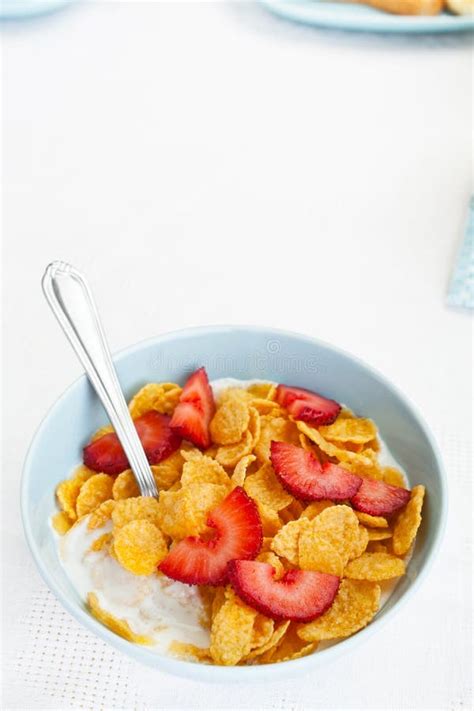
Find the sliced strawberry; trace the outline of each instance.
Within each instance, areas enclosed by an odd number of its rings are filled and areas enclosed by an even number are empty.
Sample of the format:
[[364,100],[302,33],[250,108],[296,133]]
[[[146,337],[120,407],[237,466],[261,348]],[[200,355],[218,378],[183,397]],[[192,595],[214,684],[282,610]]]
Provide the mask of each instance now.
[[276,393],[276,398],[279,404],[286,408],[291,415],[296,419],[308,422],[316,426],[332,424],[335,421],[342,407],[335,401],[308,390],[279,384]]
[[197,536],[188,537],[174,545],[170,552],[159,566],[159,570],[169,577],[187,584],[202,584],[216,585],[224,583],[227,578],[227,564],[233,559],[250,559],[255,557],[260,550],[262,542],[262,525],[256,504],[241,487],[236,487],[221,503],[209,513],[206,524],[216,530],[216,536],[210,540],[205,540]]
[[102,472],[110,474],[117,474],[129,468],[128,459],[118,438],[115,433],[109,433],[92,442],[83,449],[83,459],[84,463],[88,468],[98,472]]
[[207,425],[199,408],[190,403],[180,402],[175,409],[172,417],[171,424],[173,430],[183,438],[191,442],[201,449],[207,449],[211,443]]
[[[151,410],[134,421],[137,432],[150,464],[157,464],[180,447],[181,439],[178,434],[170,428],[170,417]],[[116,433],[109,433],[92,442],[83,449],[83,463],[92,470],[109,474],[117,474],[129,468],[128,460]]]
[[279,580],[274,579],[275,570],[271,564],[255,561],[233,560],[228,566],[230,582],[238,596],[246,603],[263,614],[275,620],[292,620],[300,622],[308,622],[320,616],[331,606],[338,591],[340,582],[339,577],[325,573],[293,569],[286,572],[284,576]]
[[354,496],[362,484],[362,479],[341,467],[328,462],[321,464],[312,453],[294,445],[285,442],[271,441],[271,461],[276,474],[283,486],[296,497],[305,500],[316,500],[330,499],[334,501],[343,501]]
[[181,438],[171,427],[171,419],[168,415],[161,414],[155,411],[149,411],[134,421],[137,432],[150,464],[157,464],[179,448],[181,444]]
[[203,449],[209,448],[211,441],[209,431],[209,425],[215,411],[215,405],[212,390],[209,384],[208,377],[203,366],[193,373],[187,381],[180,396],[180,401],[174,411],[171,422],[171,427],[182,437],[192,442],[197,446]]
[[379,480],[363,479],[362,483],[357,493],[351,499],[351,505],[357,510],[375,516],[389,516],[404,506],[410,498],[410,491],[404,488],[391,485]]

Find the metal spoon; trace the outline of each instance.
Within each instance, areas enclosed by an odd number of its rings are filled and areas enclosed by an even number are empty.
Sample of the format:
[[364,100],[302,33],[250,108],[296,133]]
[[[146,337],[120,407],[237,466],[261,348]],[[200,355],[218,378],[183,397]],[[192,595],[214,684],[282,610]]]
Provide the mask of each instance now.
[[91,291],[84,276],[70,264],[60,261],[55,261],[48,266],[42,280],[42,288],[47,301],[83,366],[89,379],[104,407],[122,445],[143,496],[158,496],[158,490],[145,453],[130,415],[112,360],[110,352]]

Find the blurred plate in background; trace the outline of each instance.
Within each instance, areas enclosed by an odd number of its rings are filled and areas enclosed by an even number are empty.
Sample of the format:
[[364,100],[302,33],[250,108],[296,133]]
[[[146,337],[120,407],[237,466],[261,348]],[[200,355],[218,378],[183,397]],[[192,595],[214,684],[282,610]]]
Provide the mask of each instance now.
[[326,2],[322,0],[260,0],[261,4],[276,14],[287,19],[314,26],[371,32],[392,33],[437,33],[458,32],[474,30],[474,16],[458,16],[443,12],[436,16],[406,16],[394,15],[377,10],[370,7],[354,4],[334,2]]
[[42,14],[55,10],[72,3],[75,0],[0,0],[0,19],[20,19]]

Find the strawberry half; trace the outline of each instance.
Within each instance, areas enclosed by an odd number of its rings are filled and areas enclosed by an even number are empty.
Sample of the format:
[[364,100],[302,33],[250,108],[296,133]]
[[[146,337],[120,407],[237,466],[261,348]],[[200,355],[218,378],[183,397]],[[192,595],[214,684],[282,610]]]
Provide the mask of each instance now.
[[286,408],[291,415],[296,419],[311,423],[316,426],[323,425],[328,425],[334,422],[339,414],[341,408],[340,404],[333,400],[325,398],[318,394],[308,390],[280,384],[277,389],[276,394],[276,399],[279,404]]
[[311,452],[306,451],[299,447],[285,442],[272,441],[270,449],[272,466],[278,478],[286,490],[299,499],[316,501],[326,499],[330,499],[334,501],[341,501],[352,498],[361,487],[362,479],[341,467],[328,462],[322,465]]
[[171,426],[181,437],[190,441],[200,448],[205,449],[209,447],[211,443],[209,431],[209,425],[215,411],[215,405],[212,390],[209,384],[208,377],[204,367],[201,367],[190,376],[185,385],[181,394],[179,402],[172,416]]
[[291,620],[301,622],[308,622],[320,616],[331,606],[338,591],[340,582],[339,577],[330,574],[293,569],[286,572],[284,576],[279,580],[274,579],[275,570],[271,564],[255,561],[233,560],[228,566],[230,582],[238,596],[248,605],[274,620]]
[[[138,418],[134,422],[139,438],[144,448],[149,464],[157,464],[178,449],[181,443],[181,438],[170,428],[170,417],[151,410]],[[92,470],[109,474],[117,474],[129,468],[128,459],[116,434],[109,433],[92,442],[83,449],[83,460],[85,465]]]
[[187,584],[214,585],[223,584],[227,578],[227,564],[233,559],[252,559],[259,553],[262,542],[262,525],[256,504],[241,487],[236,487],[221,503],[209,513],[206,524],[216,530],[216,536],[210,540],[205,540],[197,536],[188,537],[174,545],[170,552],[159,566],[159,570],[170,578]]
[[379,480],[363,479],[362,483],[356,495],[351,498],[351,505],[358,511],[375,516],[389,516],[404,506],[410,498],[410,491],[406,489],[387,484]]

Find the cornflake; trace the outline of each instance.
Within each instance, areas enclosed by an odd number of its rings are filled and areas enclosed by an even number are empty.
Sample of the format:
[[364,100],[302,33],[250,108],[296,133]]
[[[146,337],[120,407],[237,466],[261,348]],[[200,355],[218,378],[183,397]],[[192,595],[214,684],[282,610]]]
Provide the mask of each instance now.
[[198,458],[187,459],[184,464],[181,477],[181,484],[183,487],[190,484],[197,484],[201,483],[212,484],[218,484],[229,487],[230,483],[230,479],[227,473],[219,463],[207,456],[202,455]]
[[325,540],[332,545],[339,554],[344,566],[348,561],[353,549],[354,541],[358,539],[359,533],[359,522],[353,511],[349,506],[343,505],[337,505],[324,509],[311,523],[314,534]]
[[367,529],[363,526],[359,525],[357,538],[355,538],[353,543],[353,547],[349,556],[349,560],[357,558],[363,554],[367,547],[369,543],[369,534]]
[[274,630],[274,621],[262,614],[257,614],[254,621],[251,643],[251,652],[247,658],[253,654],[256,656],[261,653],[260,650],[272,637]]
[[155,498],[151,497],[142,497],[141,496],[120,500],[116,502],[112,512],[112,519],[114,528],[119,528],[134,520],[148,520],[156,525],[159,525],[160,511],[159,505]]
[[284,623],[286,626],[283,636],[282,634],[279,641],[262,656],[262,662],[267,663],[275,663],[300,658],[314,651],[319,646],[317,642],[308,643],[301,639],[297,634],[298,626],[294,623]]
[[76,503],[76,509],[78,518],[88,514],[95,510],[100,504],[107,500],[112,498],[113,479],[109,475],[100,473],[90,477],[82,485]]
[[76,504],[79,493],[84,482],[89,478],[97,474],[83,465],[75,470],[73,477],[60,483],[56,489],[56,495],[60,506],[72,521],[77,520]]
[[389,529],[367,529],[368,537],[370,541],[384,540],[388,539],[392,537],[392,531]]
[[73,524],[69,516],[64,510],[53,515],[52,520],[52,525],[55,530],[59,535],[63,535],[69,531]]
[[159,563],[164,559],[168,552],[166,541],[161,531],[154,524],[147,520],[141,519],[129,522],[114,532],[114,549],[118,562],[127,570],[136,575],[150,575],[155,572]]
[[391,467],[384,467],[381,471],[381,477],[385,483],[403,488],[406,486],[405,476],[398,469]]
[[327,508],[331,507],[335,505],[332,501],[328,500],[323,500],[317,501],[311,503],[305,507],[300,515],[311,520],[315,518],[323,511]]
[[403,555],[408,552],[416,536],[416,534],[421,522],[421,513],[425,492],[425,486],[419,485],[412,488],[411,497],[404,510],[399,514],[394,527],[392,545],[394,553],[398,555]]
[[99,552],[111,543],[113,537],[111,531],[103,534],[94,540],[91,545],[89,550],[92,552]]
[[221,665],[236,665],[251,652],[254,623],[258,613],[240,600],[233,591],[229,589],[226,593],[226,599],[212,621],[210,652],[214,662]]
[[387,520],[383,517],[379,516],[375,516],[357,511],[356,510],[356,515],[359,520],[359,522],[370,528],[387,528],[388,524]]
[[92,530],[103,527],[111,517],[113,510],[115,507],[115,500],[109,499],[100,504],[90,515],[88,520],[87,527],[90,530]]
[[203,483],[192,483],[175,492],[161,492],[159,503],[159,524],[164,533],[177,540],[193,535],[198,535],[204,532],[207,528],[206,524],[208,513],[222,501],[228,492],[228,487],[219,484]]
[[367,625],[376,613],[379,607],[381,590],[379,585],[373,582],[344,579],[341,583],[338,593],[332,605],[327,612],[314,621],[302,626],[298,631],[298,635],[301,639],[312,642],[346,637],[353,634]]
[[310,521],[304,517],[295,521],[290,521],[282,527],[274,537],[271,546],[271,550],[279,556],[286,558],[290,564],[297,567],[299,560],[299,539],[302,532],[306,529],[310,528]]
[[324,438],[333,442],[340,442],[345,443],[350,442],[356,444],[366,444],[375,438],[377,434],[377,429],[373,421],[369,419],[359,418],[339,418],[331,425],[319,427],[319,432]]
[[273,401],[276,393],[276,387],[274,383],[259,382],[251,385],[247,388],[247,392],[254,398],[260,399],[268,401]]
[[150,411],[155,410],[162,414],[171,415],[179,401],[182,390],[180,386],[174,383],[151,383],[144,386],[132,399],[129,405],[129,410],[132,418],[136,419],[142,415]]
[[210,432],[213,442],[220,445],[226,445],[239,443],[248,426],[250,417],[248,403],[239,396],[235,397],[227,397],[218,408],[210,424]]
[[298,549],[299,567],[304,570],[311,570],[338,576],[342,577],[344,566],[341,556],[334,546],[320,534],[316,533],[313,526],[309,526],[307,529],[301,532],[298,543]]
[[283,623],[273,623],[273,630],[269,638],[262,644],[258,647],[252,650],[243,660],[245,662],[259,658],[261,659],[263,654],[275,646],[284,634],[288,624],[287,622]]
[[259,513],[261,519],[263,536],[266,537],[270,537],[275,536],[282,526],[282,522],[277,512],[264,504],[257,502]]
[[156,465],[152,465],[151,468],[158,490],[169,490],[180,478],[184,461],[183,452],[176,451],[166,459]]
[[249,496],[276,511],[283,509],[293,501],[293,497],[285,491],[280,483],[277,479],[273,470],[270,464],[265,464],[255,473],[247,476],[244,487]]
[[245,456],[251,453],[253,445],[253,438],[250,430],[246,430],[242,440],[236,444],[224,445],[218,447],[215,457],[219,463],[226,467],[235,467],[243,456]]
[[132,471],[129,469],[120,473],[115,480],[113,484],[112,491],[113,499],[117,500],[120,499],[125,499],[133,497],[137,497],[140,495],[140,491],[134,475]]
[[401,559],[387,553],[379,552],[372,553],[368,552],[349,562],[344,571],[344,576],[356,580],[366,580],[374,582],[385,580],[401,576],[405,573],[405,564]]
[[247,474],[247,469],[257,458],[253,455],[247,455],[241,459],[235,467],[234,471],[231,478],[231,484],[232,488],[239,486],[243,487]]

